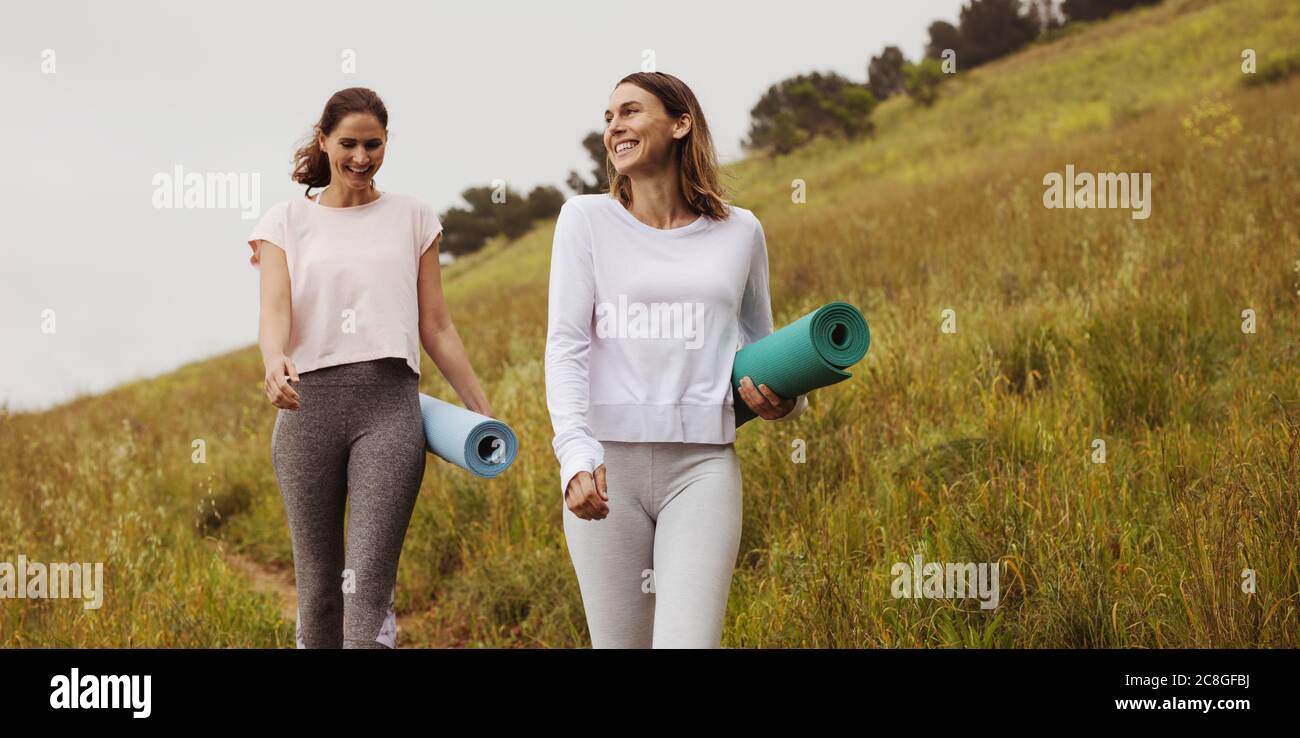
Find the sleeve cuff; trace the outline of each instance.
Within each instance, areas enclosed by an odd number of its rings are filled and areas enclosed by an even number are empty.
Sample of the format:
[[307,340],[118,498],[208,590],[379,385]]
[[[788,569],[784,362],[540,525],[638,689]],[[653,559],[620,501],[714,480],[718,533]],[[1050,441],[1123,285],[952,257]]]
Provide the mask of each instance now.
[[563,497],[572,478],[579,472],[584,471],[593,473],[599,463],[588,457],[582,457],[570,461],[561,465],[560,484],[561,496]]
[[796,403],[790,412],[783,416],[774,419],[774,422],[780,422],[789,421],[794,419],[804,412],[808,405],[807,394],[803,394],[798,396]]

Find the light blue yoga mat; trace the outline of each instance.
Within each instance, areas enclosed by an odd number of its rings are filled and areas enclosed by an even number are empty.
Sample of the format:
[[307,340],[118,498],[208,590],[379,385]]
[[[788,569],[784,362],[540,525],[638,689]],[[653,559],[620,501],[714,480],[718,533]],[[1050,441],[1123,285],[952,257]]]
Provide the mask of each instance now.
[[427,447],[431,453],[480,477],[489,478],[499,475],[513,463],[518,451],[517,436],[507,424],[420,392],[419,399]]

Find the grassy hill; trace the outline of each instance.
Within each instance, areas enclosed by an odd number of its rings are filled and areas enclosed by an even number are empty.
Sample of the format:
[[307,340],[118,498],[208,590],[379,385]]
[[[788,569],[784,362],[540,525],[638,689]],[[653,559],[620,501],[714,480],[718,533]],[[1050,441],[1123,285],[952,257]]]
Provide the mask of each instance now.
[[[871,321],[874,346],[852,380],[814,395],[809,412],[793,425],[749,424],[738,439],[745,480],[744,534],[723,641],[728,646],[1228,647],[1300,645],[1300,325],[1300,78],[1248,89],[1240,69],[1241,50],[1255,48],[1262,64],[1296,50],[1300,6],[1287,0],[1171,0],[1092,25],[946,82],[932,109],[894,98],[877,108],[875,135],[859,142],[824,140],[781,159],[751,158],[727,169],[737,203],[758,213],[768,237],[776,323],[785,324],[832,298],[855,302]],[[292,628],[274,597],[255,590],[231,553],[286,570],[292,554],[268,447],[275,412],[262,395],[260,356],[252,347],[44,412],[4,416],[0,430],[0,560],[105,561],[107,595],[99,612],[62,601],[7,601],[0,609],[0,644],[7,646],[291,646]],[[454,317],[494,407],[521,434],[521,456],[505,478],[482,482],[432,457],[402,558],[398,601],[405,645],[575,646],[587,643],[578,589],[565,547],[542,375],[551,223],[513,242],[496,244],[446,270],[446,285]],[[1001,606],[990,613],[971,601],[893,599],[891,566],[919,552],[929,561],[1004,561]],[[1043,176],[1071,164],[1079,171],[1152,172],[1152,217],[1135,221],[1125,210],[1050,210],[1042,207]],[[451,400],[455,395],[426,358],[421,390]],[[794,440],[807,443],[807,464],[791,463]],[[806,182],[807,203],[791,202],[791,182]],[[1256,572],[1257,591],[1242,593],[1242,570]],[[1106,463],[1091,463],[1095,438],[1106,442]],[[945,309],[956,314],[957,333],[939,330]],[[195,438],[205,442],[206,464],[191,463]],[[1257,333],[1240,330],[1247,308],[1257,315]]]

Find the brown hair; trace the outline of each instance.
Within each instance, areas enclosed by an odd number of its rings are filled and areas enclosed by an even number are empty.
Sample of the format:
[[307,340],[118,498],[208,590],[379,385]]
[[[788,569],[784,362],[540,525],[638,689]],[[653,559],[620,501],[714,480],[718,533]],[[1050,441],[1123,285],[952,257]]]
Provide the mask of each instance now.
[[[690,114],[693,128],[682,138],[674,142],[680,173],[680,184],[684,197],[695,212],[717,220],[724,220],[729,216],[730,210],[719,182],[719,166],[713,142],[702,109],[690,88],[678,78],[666,73],[655,72],[651,73],[634,73],[623,78],[615,87],[624,83],[631,83],[656,96],[662,103],[670,116],[676,118],[683,114]],[[611,197],[616,197],[626,206],[630,206],[632,199],[630,178],[617,173],[607,154],[606,165]]]
[[367,88],[353,87],[335,92],[326,103],[318,122],[293,155],[294,167],[291,177],[295,182],[308,185],[306,192],[309,196],[311,187],[325,187],[331,179],[328,156],[320,148],[317,138],[317,129],[326,136],[330,135],[341,120],[351,113],[367,113],[373,115],[387,131],[388,117],[386,107],[376,92]]

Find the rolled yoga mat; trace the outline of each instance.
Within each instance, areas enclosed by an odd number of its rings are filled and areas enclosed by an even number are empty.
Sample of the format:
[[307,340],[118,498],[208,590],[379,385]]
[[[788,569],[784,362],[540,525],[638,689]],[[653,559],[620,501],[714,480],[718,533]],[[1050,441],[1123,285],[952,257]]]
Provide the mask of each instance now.
[[499,475],[513,463],[518,449],[517,437],[511,428],[502,422],[420,393],[419,399],[425,437],[428,450],[443,460],[465,469],[480,477],[489,478]]
[[853,305],[840,301],[829,303],[737,352],[733,365],[732,377],[736,427],[758,416],[748,407],[739,392],[741,378],[750,376],[755,385],[765,384],[780,397],[790,398],[840,382],[853,376],[843,370],[862,359],[870,346],[870,331],[865,318]]

